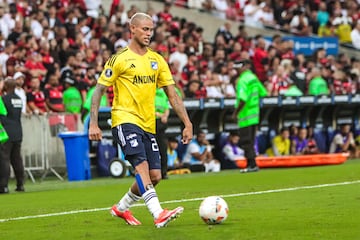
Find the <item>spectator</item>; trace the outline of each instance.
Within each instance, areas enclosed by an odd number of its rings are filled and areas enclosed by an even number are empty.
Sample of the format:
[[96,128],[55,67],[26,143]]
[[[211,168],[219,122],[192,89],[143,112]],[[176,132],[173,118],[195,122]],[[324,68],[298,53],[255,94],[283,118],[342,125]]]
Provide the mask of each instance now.
[[301,127],[303,128],[299,128],[297,136],[294,137],[291,142],[291,154],[294,155],[303,155],[309,153],[308,145],[307,132],[307,128]]
[[295,58],[292,62],[292,70],[289,77],[289,80],[294,83],[294,84],[303,94],[304,92],[305,94],[307,85],[306,80],[306,72],[301,68],[299,59],[297,58]]
[[296,35],[303,36],[309,36],[311,33],[311,27],[309,24],[309,20],[304,9],[303,9],[300,8],[295,11],[294,16],[291,21],[290,24],[290,31]]
[[24,67],[25,61],[26,51],[27,51],[24,47],[20,46],[21,47],[17,47],[14,52],[12,56],[11,54],[10,56],[6,62],[6,69],[7,76],[12,76],[16,73],[14,72],[19,72],[26,73],[27,71],[28,70]]
[[330,145],[329,153],[339,153],[343,152],[351,154],[350,155],[350,157],[354,157],[355,155],[356,148],[353,131],[352,133],[350,124],[342,124],[340,127],[340,132],[338,133],[334,136]]
[[178,148],[179,143],[177,139],[173,137],[169,137],[167,143],[167,167],[168,171],[171,170],[173,170],[181,167],[181,162],[178,156],[177,148]]
[[49,23],[49,28],[54,30],[58,27],[62,25],[62,24],[61,20],[57,17],[57,9],[55,4],[50,4],[49,8],[48,9],[47,15],[46,17]]
[[186,65],[188,61],[188,57],[185,52],[186,45],[182,42],[179,42],[177,45],[176,50],[172,53],[170,54],[168,63],[169,62],[171,64],[176,61],[178,62],[178,67],[177,71],[181,72]]
[[195,72],[190,75],[190,79],[184,91],[185,97],[186,98],[196,98],[198,99],[207,97],[206,96],[206,90],[203,85],[197,72]]
[[222,35],[226,43],[227,44],[231,43],[232,39],[233,41],[233,36],[231,32],[231,26],[232,26],[230,22],[226,21],[217,31],[215,35],[215,40],[218,35]]
[[325,26],[327,25],[330,20],[330,15],[327,11],[327,7],[326,2],[322,1],[319,4],[319,10],[317,12],[317,19],[316,17],[318,24],[319,22],[320,27]]
[[70,113],[76,114],[81,113],[82,107],[82,98],[81,94],[76,85],[78,85],[77,84],[76,80],[69,77],[65,79],[65,89],[63,93],[63,97],[64,111]]
[[5,41],[4,51],[0,53],[0,76],[7,76],[7,67],[6,63],[9,58],[13,53],[15,49],[16,46],[15,45],[12,41],[8,40]]
[[264,2],[262,2],[259,6],[261,7],[256,13],[255,17],[257,22],[258,22],[259,27],[264,27],[268,26],[273,27],[275,24],[274,16],[273,11],[271,7],[268,3]]
[[308,93],[310,95],[316,95],[314,96],[320,95],[329,94],[329,90],[327,82],[322,78],[320,69],[318,68],[313,68],[310,74],[310,79]]
[[259,22],[257,20],[256,14],[261,8],[261,6],[259,6],[257,0],[250,0],[245,6],[243,10],[244,16],[244,21],[245,25],[250,26],[256,27],[259,26]]
[[355,48],[360,50],[360,18],[359,21],[358,19],[354,28],[351,32],[351,39],[352,43]]
[[288,89],[290,84],[288,76],[288,74],[285,70],[285,69],[281,64],[277,69],[275,74],[274,75],[270,77],[270,82],[268,86],[268,89],[269,95],[274,96],[284,95],[285,93]]
[[46,105],[44,92],[40,89],[40,80],[38,76],[32,76],[31,80],[30,81],[30,88],[27,94],[27,104],[30,114],[43,115],[47,113],[48,111],[47,105]]
[[54,73],[51,73],[48,77],[48,81],[49,87],[44,90],[45,99],[46,105],[50,112],[64,112],[63,95],[62,91],[60,90],[59,89],[59,80],[58,76]]
[[38,76],[40,79],[41,80],[46,75],[47,71],[46,67],[43,65],[42,60],[42,56],[40,53],[36,52],[32,52],[28,57],[24,65],[28,70],[28,72],[30,76],[27,80],[25,84],[27,88],[29,85],[29,81],[32,75]]
[[291,143],[289,137],[290,133],[288,128],[283,128],[280,130],[280,134],[279,134],[272,139],[271,143],[272,147],[266,150],[266,154],[269,156],[286,156],[290,154],[290,147]]
[[222,71],[226,71],[226,63],[219,63],[216,67],[214,71],[216,72],[214,73],[206,67],[205,68],[205,73],[200,75],[202,83],[204,84],[206,91],[206,97],[211,98],[222,98],[224,97],[223,90],[223,81],[225,76],[223,75],[216,74],[216,73],[220,73]]
[[308,139],[307,152],[309,154],[316,154],[320,152],[316,141],[314,137],[314,128],[310,126],[307,126],[307,141]]
[[222,169],[233,169],[238,168],[235,162],[239,160],[245,160],[244,154],[244,150],[239,147],[240,136],[236,131],[232,131],[229,135],[227,141],[223,147],[222,150],[224,157],[223,161],[221,163]]
[[197,172],[201,171],[210,172],[219,172],[221,168],[219,160],[214,159],[212,152],[212,149],[209,143],[206,139],[206,135],[204,131],[199,131],[196,137],[191,141],[187,147],[185,154],[183,158],[183,162],[184,166],[188,166],[192,172]]
[[335,28],[335,34],[338,36],[340,44],[341,43],[351,43],[352,41],[351,36],[352,26],[351,28],[352,21],[351,17],[349,17],[338,11],[335,12],[336,15],[332,23]]
[[268,57],[268,53],[266,50],[266,43],[264,38],[260,37],[257,41],[255,50],[254,51],[253,59],[253,63],[256,75],[257,75],[260,81],[264,83],[267,79],[266,72],[268,67],[267,65],[269,60]]
[[[93,94],[95,90],[95,87],[97,83],[97,79],[96,78],[92,78],[92,79],[89,83],[89,88],[86,94],[85,102],[84,100],[83,102],[83,106],[82,119],[84,120],[87,116],[90,111],[91,107],[91,101]],[[106,94],[104,94],[101,98],[100,103],[100,107],[102,107],[109,106]]]
[[212,10],[212,14],[216,17],[220,18],[221,19],[226,19],[226,13],[229,7],[228,6],[227,0],[211,0],[211,3],[213,7]]
[[15,81],[16,82],[15,93],[16,94],[19,96],[22,101],[22,113],[25,114],[27,113],[27,104],[26,93],[23,87],[24,86],[25,76],[24,74],[20,72],[16,72],[13,77],[13,78]]

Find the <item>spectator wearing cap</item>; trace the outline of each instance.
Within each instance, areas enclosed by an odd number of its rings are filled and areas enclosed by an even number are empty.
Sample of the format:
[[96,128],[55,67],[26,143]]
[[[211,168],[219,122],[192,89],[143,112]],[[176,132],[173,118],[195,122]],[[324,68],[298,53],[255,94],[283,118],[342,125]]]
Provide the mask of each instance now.
[[30,82],[30,88],[28,92],[27,93],[27,106],[30,114],[43,115],[48,111],[47,105],[46,105],[44,92],[40,89],[40,82],[41,82],[38,76],[32,76]]
[[25,79],[25,75],[21,72],[16,72],[13,77],[16,83],[15,92],[20,98],[22,102],[22,113],[25,114],[27,113],[27,104],[26,93],[23,87],[24,85]]
[[332,22],[332,24],[335,28],[335,32],[336,36],[338,36],[340,44],[341,43],[351,43],[351,36],[352,26],[351,28],[352,21],[351,17],[343,15],[341,11],[336,11],[334,10],[336,15]]
[[351,32],[351,39],[353,47],[359,50],[360,50],[360,18],[359,21],[358,19],[354,28]]
[[76,114],[81,113],[82,105],[82,97],[80,92],[77,88],[76,85],[76,80],[70,77],[66,77],[65,80],[65,89],[63,93],[63,100],[64,108],[65,112]]
[[[83,101],[82,117],[83,121],[87,116],[90,111],[91,106],[91,102],[93,94],[94,94],[95,88],[97,82],[97,78],[95,77],[93,77],[89,83],[89,88],[86,94],[85,101]],[[101,98],[100,103],[100,107],[110,106],[109,105],[107,96],[106,92]]]
[[241,137],[240,142],[240,146],[245,152],[245,157],[247,160],[247,168],[241,172],[254,172],[259,170],[255,160],[256,154],[254,149],[257,125],[259,124],[260,112],[260,98],[267,95],[267,91],[256,75],[251,70],[251,62],[247,59],[241,59],[243,60],[236,61],[233,66],[238,72],[239,76],[236,82],[236,100],[235,109],[232,115],[232,118],[237,121],[239,129],[239,134]]

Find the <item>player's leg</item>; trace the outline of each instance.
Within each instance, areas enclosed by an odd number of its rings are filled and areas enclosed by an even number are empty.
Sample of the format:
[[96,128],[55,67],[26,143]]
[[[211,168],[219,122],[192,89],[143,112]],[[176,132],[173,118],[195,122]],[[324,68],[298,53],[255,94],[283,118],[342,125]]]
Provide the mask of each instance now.
[[[142,223],[135,218],[129,210],[130,207],[135,203],[141,200],[141,195],[137,185],[136,180],[128,191],[124,195],[117,204],[112,207],[110,211],[113,216],[116,216],[124,219],[128,224],[133,225],[139,225]],[[112,129],[112,133],[115,141],[122,147],[122,151],[124,152],[125,156],[128,154],[134,155],[129,149],[129,148],[124,146],[128,146],[131,144],[129,140],[131,139],[127,139],[128,141],[125,140],[126,136],[130,136],[132,133],[134,137],[140,134],[136,132],[136,127],[134,130],[131,126],[125,125],[121,126],[117,126]],[[129,161],[135,169],[136,169],[135,162]],[[136,141],[138,139],[132,139]],[[127,156],[127,160],[129,160]]]
[[[146,192],[142,195],[146,205],[153,216],[155,225],[157,228],[164,227],[172,220],[178,217],[183,211],[183,207],[179,207],[172,210],[162,209],[160,205],[158,197],[154,187],[161,179],[161,165],[158,146],[156,142],[155,137],[151,134],[145,133],[147,137],[145,138],[144,142],[146,154],[148,159],[149,167],[149,174],[151,181],[155,184],[144,188]],[[141,189],[139,182],[138,183],[139,188],[141,192]]]

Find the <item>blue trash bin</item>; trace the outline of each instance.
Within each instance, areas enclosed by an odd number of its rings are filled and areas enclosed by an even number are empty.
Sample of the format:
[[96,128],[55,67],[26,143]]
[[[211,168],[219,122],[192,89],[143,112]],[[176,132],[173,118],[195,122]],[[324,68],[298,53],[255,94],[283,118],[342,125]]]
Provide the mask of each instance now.
[[57,135],[63,140],[65,151],[66,162],[68,177],[68,181],[76,181],[87,180],[91,179],[91,173],[89,153],[89,142],[87,133],[79,132],[62,132]]

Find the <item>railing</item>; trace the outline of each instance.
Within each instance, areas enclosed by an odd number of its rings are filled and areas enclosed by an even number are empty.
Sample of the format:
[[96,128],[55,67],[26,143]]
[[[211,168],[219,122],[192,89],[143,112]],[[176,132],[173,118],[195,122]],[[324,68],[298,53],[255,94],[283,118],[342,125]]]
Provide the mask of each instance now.
[[42,177],[41,178],[42,180],[50,173],[54,174],[58,179],[63,180],[63,178],[56,168],[63,169],[66,167],[63,143],[57,136],[58,133],[64,131],[82,131],[83,128],[80,119],[79,115],[61,113],[57,114],[56,113],[43,116],[35,115],[22,117],[23,135],[22,150],[22,154],[25,170],[33,182],[35,182],[34,172],[41,173]]

